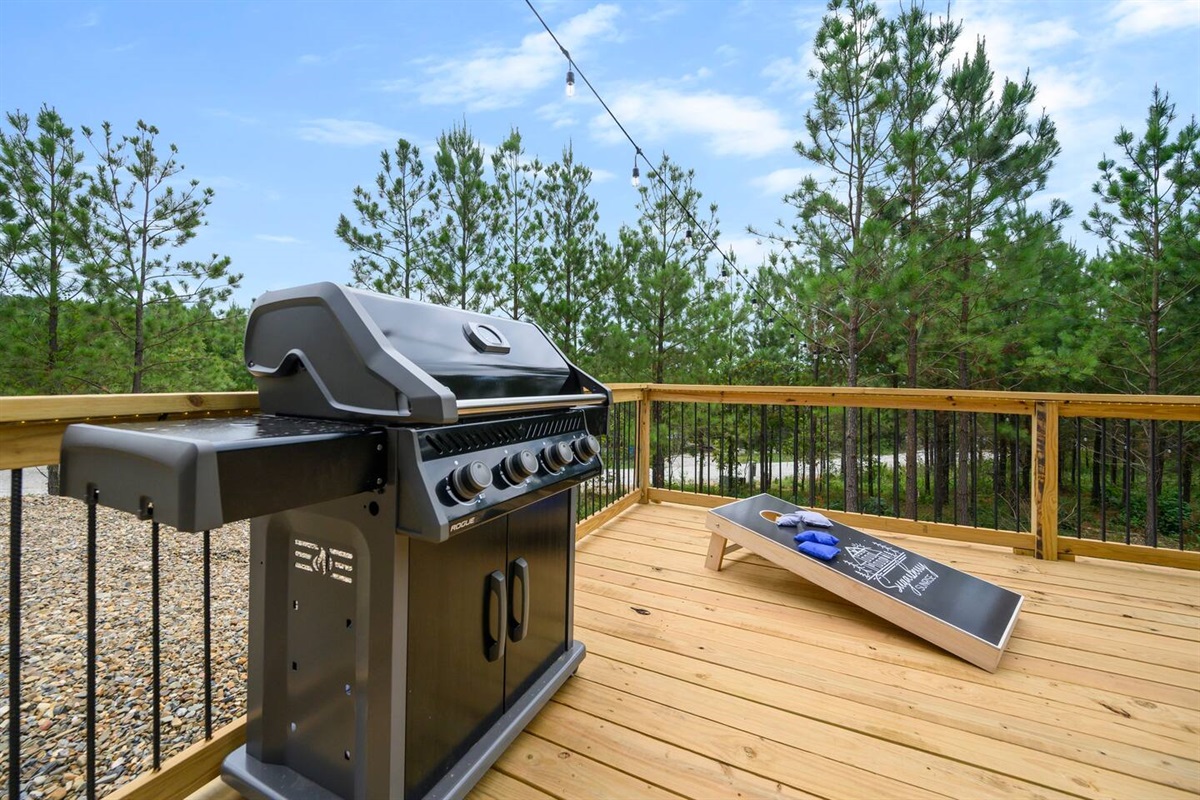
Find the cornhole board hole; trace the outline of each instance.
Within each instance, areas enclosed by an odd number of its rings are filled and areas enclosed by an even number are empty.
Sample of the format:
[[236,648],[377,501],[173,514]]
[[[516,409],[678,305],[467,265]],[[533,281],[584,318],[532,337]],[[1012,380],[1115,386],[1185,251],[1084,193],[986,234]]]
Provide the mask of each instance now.
[[840,554],[828,563],[798,552],[793,537],[805,527],[780,527],[774,521],[782,514],[797,511],[799,507],[765,493],[710,510],[705,526],[713,532],[705,565],[711,570],[720,570],[724,556],[740,546],[956,655],[992,673],[996,670],[1012,631],[1023,600],[1023,596],[837,522],[825,529],[839,539]]

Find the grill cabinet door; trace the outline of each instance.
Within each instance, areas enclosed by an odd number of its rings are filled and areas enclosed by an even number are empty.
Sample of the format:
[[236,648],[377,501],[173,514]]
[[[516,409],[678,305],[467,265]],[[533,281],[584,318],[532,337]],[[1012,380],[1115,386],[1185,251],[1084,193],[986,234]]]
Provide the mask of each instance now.
[[503,712],[504,690],[504,657],[487,660],[488,635],[504,637],[506,622],[488,580],[492,573],[505,568],[507,519],[499,518],[437,544],[415,540],[410,543],[408,665],[405,775],[405,798],[421,798]]
[[[508,544],[509,636],[505,680],[505,708],[509,707],[529,687],[551,662],[567,650],[567,598],[568,565],[572,544],[570,491],[563,491],[508,515]],[[522,637],[516,626],[523,621],[526,626]],[[527,595],[530,607],[522,607]],[[522,580],[520,573],[527,573],[527,580]]]

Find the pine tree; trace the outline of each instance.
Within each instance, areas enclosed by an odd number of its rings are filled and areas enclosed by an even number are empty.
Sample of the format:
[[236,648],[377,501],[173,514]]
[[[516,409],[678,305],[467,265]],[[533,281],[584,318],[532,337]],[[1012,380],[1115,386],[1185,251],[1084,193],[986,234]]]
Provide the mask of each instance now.
[[86,200],[89,179],[80,167],[85,155],[76,148],[74,134],[54,108],[43,105],[31,129],[31,119],[19,111],[5,115],[11,131],[0,133],[0,223],[4,235],[0,247],[0,261],[4,266],[5,290],[30,299],[5,305],[7,391],[53,395],[96,385],[96,371],[87,358],[80,358],[80,348],[87,346],[94,331],[69,311],[84,291],[85,281],[78,269],[91,232],[91,217]]
[[[528,299],[529,314],[572,361],[594,363],[598,344],[603,338],[600,332],[612,317],[613,259],[608,256],[608,244],[598,229],[599,221],[598,203],[588,192],[593,177],[590,169],[575,161],[573,149],[569,144],[563,151],[561,160],[548,165],[539,192],[539,206],[536,213],[537,223],[545,238],[535,255],[536,272],[541,285]],[[611,366],[602,370],[607,374]]]
[[545,235],[538,213],[539,196],[544,173],[541,162],[536,158],[527,161],[520,133],[516,128],[491,156],[496,194],[493,226],[492,261],[498,287],[497,308],[515,320],[528,316],[530,299],[533,294],[533,263]]
[[[819,170],[806,178],[784,200],[795,216],[789,224],[777,223],[782,233],[763,233],[782,245],[788,256],[818,267],[792,300],[800,306],[826,318],[836,351],[844,363],[848,386],[859,385],[861,356],[880,332],[886,317],[875,310],[886,297],[883,276],[895,256],[889,252],[891,223],[877,212],[886,199],[893,153],[890,133],[895,42],[894,26],[882,16],[877,5],[863,0],[831,0],[815,39],[814,54],[821,66],[812,76],[818,82],[813,107],[806,113],[806,138],[795,144],[796,153]],[[858,409],[848,409],[843,456],[847,510],[858,511],[857,445],[858,441]]]
[[1200,319],[1183,314],[1180,307],[1200,291],[1200,128],[1194,118],[1171,138],[1171,127],[1177,115],[1168,94],[1154,87],[1142,139],[1123,127],[1114,139],[1121,161],[1106,156],[1099,162],[1100,178],[1092,187],[1099,200],[1092,208],[1083,227],[1101,238],[1107,249],[1097,266],[1099,279],[1112,288],[1106,304],[1111,325],[1137,332],[1120,338],[1125,354],[1111,365],[1123,374],[1121,389],[1157,393],[1179,391],[1177,384],[1187,375],[1195,376],[1195,351],[1179,351],[1173,346],[1182,341],[1196,342]]
[[[947,111],[943,150],[946,154],[944,201],[938,211],[950,289],[945,310],[949,331],[948,351],[953,354],[951,384],[960,389],[972,388],[981,375],[993,374],[1002,339],[994,334],[1006,299],[1022,293],[1037,278],[1036,272],[1020,268],[1037,263],[1030,255],[1033,239],[1004,235],[1025,212],[1028,200],[1045,186],[1046,177],[1060,150],[1054,125],[1045,114],[1029,118],[1037,90],[1026,75],[1020,84],[1006,79],[998,99],[992,95],[993,74],[983,41],[978,41],[975,50],[954,67],[945,84]],[[967,415],[958,415],[956,463],[959,477],[969,474],[970,434]],[[957,523],[966,524],[969,518],[969,483],[960,479],[956,485]],[[1056,199],[1038,223],[1053,226],[1070,214],[1070,208]]]
[[205,260],[175,260],[173,251],[196,238],[215,192],[193,179],[178,191],[172,180],[185,169],[177,160],[178,148],[170,143],[163,154],[158,143],[159,129],[139,120],[133,135],[115,136],[109,122],[103,123],[100,137],[83,128],[99,159],[91,189],[91,203],[96,225],[87,271],[91,290],[102,304],[107,320],[128,348],[132,393],[143,392],[147,372],[173,364],[182,356],[172,347],[180,338],[212,323],[213,314],[190,315],[177,312],[180,305],[210,309],[228,299],[242,276],[229,270],[231,259],[214,254]]
[[[1152,394],[1179,389],[1186,382],[1195,382],[1197,344],[1200,339],[1200,321],[1194,313],[1200,283],[1200,128],[1194,118],[1171,139],[1171,126],[1177,116],[1168,94],[1154,87],[1142,140],[1123,127],[1114,139],[1122,162],[1106,157],[1099,163],[1101,176],[1092,189],[1100,199],[1092,208],[1084,227],[1101,237],[1108,249],[1096,264],[1099,276],[1109,290],[1102,301],[1107,309],[1107,324],[1125,334],[1114,337],[1124,357],[1112,361],[1127,387],[1142,389]],[[1149,486],[1146,517],[1147,543],[1156,544],[1159,496],[1162,486],[1163,456],[1156,423],[1148,423],[1148,448]]]
[[[916,4],[902,10],[896,24],[896,59],[891,94],[893,123],[890,134],[895,187],[882,212],[893,220],[896,258],[889,277],[896,301],[903,346],[903,382],[909,389],[919,386],[919,356],[921,340],[931,318],[932,299],[945,289],[938,233],[931,224],[931,214],[939,200],[940,180],[944,166],[939,141],[945,121],[939,107],[944,68],[962,27],[948,21],[935,22]],[[906,411],[905,450],[905,516],[917,518],[917,411]]]
[[434,224],[430,241],[428,284],[429,300],[444,305],[485,312],[492,310],[498,287],[489,262],[496,194],[485,178],[483,148],[464,123],[439,136],[434,169]]
[[[641,368],[653,383],[663,383],[687,378],[704,368],[695,362],[693,343],[713,333],[712,289],[706,276],[706,262],[719,235],[716,204],[711,204],[702,220],[700,208],[701,194],[694,186],[694,170],[684,170],[664,155],[639,189],[638,228],[622,227],[618,254],[625,264],[625,282],[615,288],[617,313],[628,332],[629,361]],[[662,447],[656,447],[652,465],[655,485],[662,486],[664,458]],[[655,406],[655,427],[661,408]],[[686,232],[692,231],[690,244]]]
[[339,217],[335,233],[356,254],[351,266],[354,285],[408,298],[421,293],[428,256],[428,234],[433,206],[434,181],[425,178],[425,166],[418,147],[400,138],[393,151],[383,150],[380,154],[381,171],[377,174],[373,190],[355,186],[352,201],[360,227],[356,227],[344,214]]

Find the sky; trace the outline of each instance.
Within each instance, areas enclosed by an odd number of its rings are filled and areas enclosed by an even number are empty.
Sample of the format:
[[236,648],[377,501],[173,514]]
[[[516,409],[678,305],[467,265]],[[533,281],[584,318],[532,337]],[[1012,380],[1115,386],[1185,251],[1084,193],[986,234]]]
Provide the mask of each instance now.
[[[206,225],[188,252],[228,255],[244,278],[234,300],[245,306],[265,290],[321,280],[349,283],[352,254],[333,232],[340,213],[350,214],[353,187],[370,184],[379,170],[379,152],[402,137],[418,145],[430,164],[438,134],[463,121],[488,149],[518,128],[530,155],[550,163],[571,143],[577,160],[592,168],[603,230],[610,234],[635,221],[637,196],[629,181],[634,151],[581,82],[574,98],[564,96],[566,62],[524,0],[419,0],[312,2],[8,0],[0,4],[0,109],[34,114],[45,103],[76,128],[110,122],[117,133],[132,132],[139,118],[160,128],[160,141],[177,144],[184,174],[215,190]],[[769,227],[788,210],[781,199],[811,168],[793,151],[813,96],[811,44],[826,6],[819,2],[675,0],[616,2],[533,0],[536,8],[652,163],[664,153],[695,172],[695,186],[719,208],[722,246],[749,268],[761,262],[766,248],[746,227]],[[963,26],[958,57],[984,37],[998,82],[1028,74],[1038,88],[1037,100],[1057,126],[1062,151],[1040,202],[1062,197],[1075,209],[1064,233],[1091,253],[1100,244],[1080,227],[1092,204],[1096,165],[1122,125],[1139,134],[1154,85],[1170,93],[1181,125],[1200,112],[1200,0],[1042,0],[1038,2],[960,0],[949,11]],[[946,3],[932,0],[927,7],[942,12]],[[882,0],[889,13],[900,4]]]

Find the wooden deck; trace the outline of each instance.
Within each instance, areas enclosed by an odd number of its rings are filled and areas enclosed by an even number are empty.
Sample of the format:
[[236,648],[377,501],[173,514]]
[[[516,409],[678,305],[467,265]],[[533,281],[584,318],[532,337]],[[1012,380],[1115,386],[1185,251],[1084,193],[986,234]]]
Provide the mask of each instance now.
[[720,574],[703,569],[707,541],[702,508],[638,505],[579,543],[575,625],[589,654],[578,672],[497,763],[471,795],[477,798],[713,798],[758,797],[884,798],[1120,798],[1124,800],[1195,798],[1200,792],[1200,573],[1107,562],[1043,562],[984,546],[890,536],[904,546],[1022,593],[1027,599],[1006,654],[995,675],[971,666],[744,551],[732,553]]

